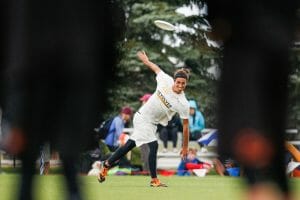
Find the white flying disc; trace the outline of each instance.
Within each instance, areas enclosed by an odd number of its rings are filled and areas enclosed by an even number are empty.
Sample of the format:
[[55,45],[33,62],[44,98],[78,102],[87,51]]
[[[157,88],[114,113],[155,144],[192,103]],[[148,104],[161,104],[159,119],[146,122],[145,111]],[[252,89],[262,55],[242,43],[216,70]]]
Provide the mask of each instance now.
[[156,26],[164,30],[173,31],[175,30],[175,26],[168,22],[161,20],[155,20],[154,23]]

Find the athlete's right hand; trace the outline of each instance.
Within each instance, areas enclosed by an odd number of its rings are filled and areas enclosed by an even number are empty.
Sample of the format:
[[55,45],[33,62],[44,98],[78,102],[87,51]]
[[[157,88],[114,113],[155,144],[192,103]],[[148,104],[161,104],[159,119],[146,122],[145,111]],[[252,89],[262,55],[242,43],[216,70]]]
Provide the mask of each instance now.
[[181,151],[180,152],[181,158],[182,160],[186,160],[187,159],[188,149],[183,147]]
[[144,51],[138,51],[137,55],[140,60],[144,63],[147,63],[149,61],[148,57]]

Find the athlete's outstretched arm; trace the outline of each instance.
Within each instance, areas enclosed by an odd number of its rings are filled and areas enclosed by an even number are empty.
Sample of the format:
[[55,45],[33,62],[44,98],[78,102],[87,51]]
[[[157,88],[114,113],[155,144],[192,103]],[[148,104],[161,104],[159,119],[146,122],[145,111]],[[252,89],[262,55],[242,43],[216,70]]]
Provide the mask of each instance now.
[[144,51],[138,51],[137,55],[140,60],[148,67],[154,72],[157,74],[161,71],[160,67],[149,60],[148,57]]
[[187,119],[183,119],[183,140],[182,145],[181,156],[184,160],[187,156],[188,149],[189,137],[189,120]]

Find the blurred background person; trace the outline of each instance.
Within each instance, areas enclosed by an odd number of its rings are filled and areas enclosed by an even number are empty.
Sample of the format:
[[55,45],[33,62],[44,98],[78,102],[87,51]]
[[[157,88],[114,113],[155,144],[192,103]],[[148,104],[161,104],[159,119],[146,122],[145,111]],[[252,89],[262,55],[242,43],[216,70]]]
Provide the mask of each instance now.
[[139,100],[141,101],[142,105],[146,103],[151,96],[153,94],[147,93],[145,93]]
[[242,175],[241,170],[241,168],[239,164],[234,160],[230,158],[229,158],[220,157],[218,158],[213,159],[213,164],[217,173],[221,176],[231,176],[235,177],[240,176]]
[[40,147],[40,175],[48,175],[50,170],[50,166],[51,154],[50,144],[48,142],[44,144]]
[[35,162],[39,154],[40,146],[49,141],[51,146],[59,151],[62,162],[67,185],[68,194],[67,199],[82,199],[77,181],[77,173],[76,164],[78,160],[78,155],[86,146],[88,138],[87,133],[94,128],[100,115],[108,109],[107,92],[108,87],[113,87],[113,83],[118,52],[115,46],[118,41],[122,40],[125,22],[124,13],[118,1],[99,1],[87,0],[83,1],[53,0],[13,0],[1,2],[1,23],[2,27],[1,40],[1,65],[3,89],[1,92],[4,117],[9,123],[10,128],[4,140],[6,151],[12,154],[19,156],[22,162],[22,173],[20,186],[19,199],[26,200],[32,199],[32,182],[35,171]]
[[178,166],[177,171],[177,175],[182,176],[188,176],[193,175],[193,170],[196,169],[205,169],[207,170],[206,173],[210,171],[211,167],[212,167],[211,164],[200,161],[197,157],[197,149],[195,148],[189,148],[188,150],[188,154],[186,159],[181,159],[181,161]]
[[182,125],[180,117],[179,118],[178,114],[175,114],[172,118],[168,123],[167,126],[158,125],[158,128],[159,136],[163,143],[163,148],[162,152],[164,153],[168,152],[168,141],[171,140],[172,142],[172,144],[173,152],[176,153],[178,152],[177,146],[178,136],[178,132],[182,132]]
[[129,123],[130,120],[132,115],[132,109],[129,107],[123,107],[118,115],[114,117],[109,129],[108,134],[104,141],[105,143],[108,147],[111,152],[114,152],[119,146],[119,138],[122,133],[125,126],[125,124]]
[[219,142],[219,155],[226,157],[232,157],[243,166],[248,186],[247,198],[252,200],[263,199],[285,200],[291,198],[285,170],[284,155],[284,136],[286,125],[287,80],[290,68],[289,55],[296,23],[296,10],[299,6],[296,0],[281,1],[281,0],[270,2],[265,0],[255,1],[234,1],[228,0],[216,1],[207,1],[208,5],[209,20],[213,28],[209,38],[223,42],[223,63],[219,88],[218,116]]
[[201,131],[205,128],[205,120],[202,114],[198,108],[197,102],[194,100],[189,100],[189,107],[190,105],[189,114],[189,124],[190,136],[190,140],[198,140],[202,135]]

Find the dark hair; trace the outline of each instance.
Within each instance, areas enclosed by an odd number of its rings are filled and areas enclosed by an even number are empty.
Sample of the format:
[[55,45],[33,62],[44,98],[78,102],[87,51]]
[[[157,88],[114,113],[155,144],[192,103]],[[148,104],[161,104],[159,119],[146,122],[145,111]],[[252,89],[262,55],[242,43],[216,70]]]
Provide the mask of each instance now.
[[179,69],[174,72],[174,76],[173,77],[174,79],[179,78],[185,78],[187,81],[189,78],[189,73],[190,73],[188,69],[186,68],[183,68]]

